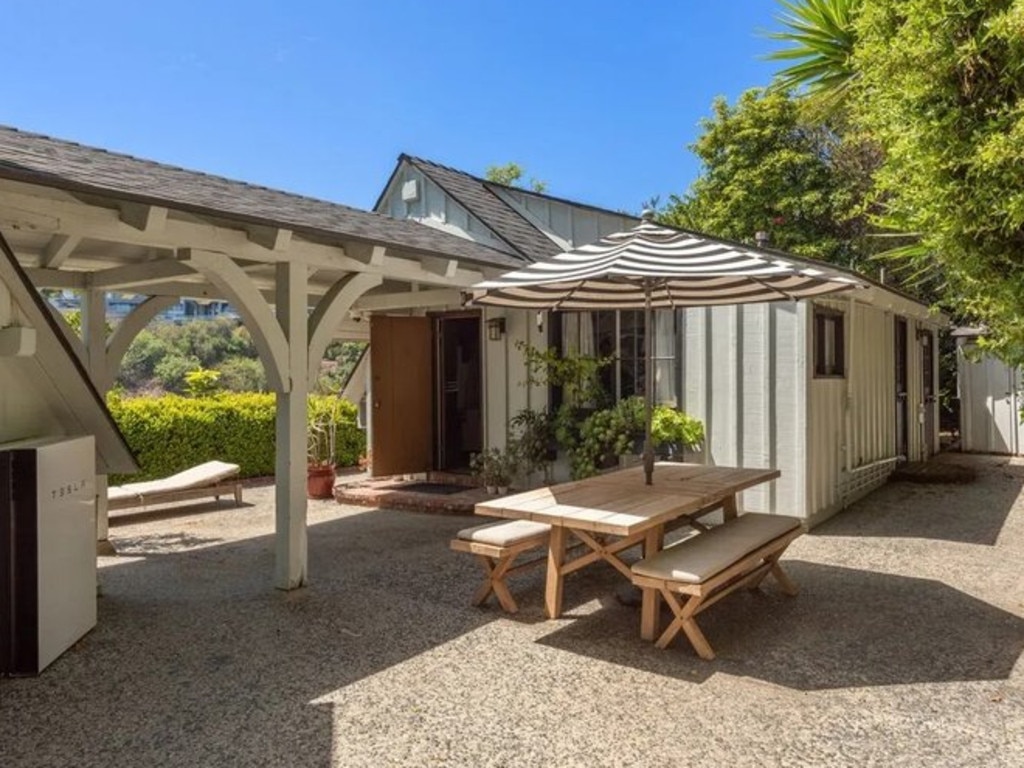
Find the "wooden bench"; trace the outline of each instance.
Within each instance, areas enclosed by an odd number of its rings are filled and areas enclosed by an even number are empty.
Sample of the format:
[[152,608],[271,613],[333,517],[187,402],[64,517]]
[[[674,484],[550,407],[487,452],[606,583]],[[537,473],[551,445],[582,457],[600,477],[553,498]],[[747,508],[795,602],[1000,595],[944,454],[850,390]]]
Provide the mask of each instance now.
[[485,570],[485,580],[473,596],[472,605],[480,605],[493,593],[505,611],[512,614],[517,613],[518,607],[505,582],[506,576],[545,561],[544,557],[513,566],[513,562],[519,555],[534,549],[547,546],[550,535],[550,525],[523,520],[511,520],[494,523],[488,523],[459,531],[450,544],[452,550],[474,554]]
[[[634,564],[631,569],[633,583],[645,590],[656,590],[663,596],[675,615],[675,619],[657,639],[656,646],[665,649],[680,631],[684,632],[700,657],[709,660],[716,655],[693,617],[742,586],[755,590],[770,571],[786,594],[795,595],[798,589],[780,566],[778,560],[790,543],[804,532],[800,520],[791,517],[753,513],[748,513],[684,540]],[[658,600],[643,601],[651,609],[641,616],[641,629],[648,628],[647,638],[656,636],[658,627]],[[677,598],[677,594],[687,596],[684,602]]]

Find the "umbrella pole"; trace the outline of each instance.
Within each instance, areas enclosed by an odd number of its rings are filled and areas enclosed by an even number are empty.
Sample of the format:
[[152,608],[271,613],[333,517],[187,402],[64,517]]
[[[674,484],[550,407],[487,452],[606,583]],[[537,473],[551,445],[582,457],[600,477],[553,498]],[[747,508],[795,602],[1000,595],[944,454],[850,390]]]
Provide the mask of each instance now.
[[645,303],[644,313],[645,357],[645,436],[643,454],[643,461],[646,485],[652,485],[652,481],[654,465],[654,453],[651,430],[654,394],[653,345],[653,334],[651,286],[651,279],[644,279]]

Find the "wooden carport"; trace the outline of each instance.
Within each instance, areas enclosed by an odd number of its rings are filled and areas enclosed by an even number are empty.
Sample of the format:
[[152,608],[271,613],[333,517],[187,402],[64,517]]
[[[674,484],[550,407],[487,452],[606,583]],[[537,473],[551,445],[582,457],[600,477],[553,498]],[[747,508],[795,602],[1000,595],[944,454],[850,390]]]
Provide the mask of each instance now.
[[[36,288],[74,289],[83,295],[81,339],[63,323],[64,332],[101,393],[109,390],[130,341],[157,315],[183,297],[228,300],[241,315],[259,351],[270,385],[277,394],[276,515],[276,560],[274,583],[280,589],[295,589],[307,581],[305,469],[306,457],[306,402],[310,382],[332,338],[367,338],[366,324],[356,320],[366,314],[459,305],[461,289],[521,262],[508,254],[428,226],[7,128],[0,126],[0,226]],[[115,291],[149,296],[107,337],[105,331],[106,293]],[[106,537],[106,513],[101,492],[99,538]]]

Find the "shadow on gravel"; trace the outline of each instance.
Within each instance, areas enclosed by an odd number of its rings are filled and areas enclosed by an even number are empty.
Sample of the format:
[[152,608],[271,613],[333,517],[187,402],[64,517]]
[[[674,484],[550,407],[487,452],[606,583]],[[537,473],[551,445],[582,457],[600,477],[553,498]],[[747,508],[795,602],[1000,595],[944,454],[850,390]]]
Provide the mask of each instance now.
[[[467,609],[479,577],[477,562],[448,551],[448,539],[467,523],[465,519],[383,511],[370,511],[311,526],[309,536],[311,587],[290,592],[274,591],[270,582],[274,564],[272,535],[217,545],[188,535],[114,539],[137,559],[100,569],[99,625],[38,678],[0,681],[0,763],[7,765],[329,765],[332,759],[332,706],[313,701],[434,648],[503,616],[499,611]],[[171,551],[174,547],[201,545],[198,549]]]
[[[796,598],[785,597],[770,581],[760,591],[736,593],[699,616],[698,621],[718,656],[713,662],[700,661],[682,635],[664,652],[639,639],[639,611],[605,602],[604,609],[584,617],[538,641],[561,650],[657,674],[700,682],[717,672],[747,677],[799,690],[817,690],[858,687],[1007,679],[1024,648],[1024,620],[936,581],[788,560],[786,568],[802,589]],[[671,614],[664,612],[661,627],[666,626]]]
[[978,479],[970,484],[923,484],[893,481],[811,531],[810,535],[919,538],[991,546],[995,544],[1014,504],[1024,489],[1024,466],[1009,464],[1005,458],[949,455],[941,458],[945,462],[972,464],[979,468]]

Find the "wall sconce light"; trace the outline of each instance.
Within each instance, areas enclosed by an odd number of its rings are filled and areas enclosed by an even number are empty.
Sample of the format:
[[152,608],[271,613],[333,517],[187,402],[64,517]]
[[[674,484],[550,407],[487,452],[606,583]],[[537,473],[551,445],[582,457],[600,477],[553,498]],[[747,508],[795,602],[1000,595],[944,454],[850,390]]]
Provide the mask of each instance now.
[[505,318],[495,318],[487,321],[487,327],[488,339],[491,341],[500,341],[506,332],[506,323]]

